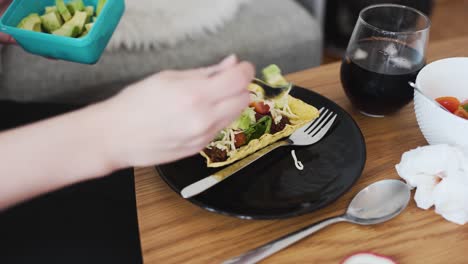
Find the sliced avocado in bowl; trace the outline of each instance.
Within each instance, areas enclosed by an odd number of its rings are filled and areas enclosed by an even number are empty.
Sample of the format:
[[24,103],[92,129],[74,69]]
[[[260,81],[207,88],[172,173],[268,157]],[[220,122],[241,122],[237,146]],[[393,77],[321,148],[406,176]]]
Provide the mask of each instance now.
[[77,37],[80,33],[79,27],[75,25],[71,24],[64,24],[62,27],[52,32],[52,34],[61,36],[72,37]]
[[66,4],[66,5],[69,10],[72,16],[73,15],[79,11],[83,11],[85,10],[85,6],[83,1],[81,0],[75,0]]
[[65,23],[65,24],[77,26],[79,31],[78,35],[79,34],[81,34],[88,19],[88,16],[86,12],[78,11],[77,11],[73,17],[72,19]]
[[69,10],[67,6],[64,2],[64,0],[56,0],[56,4],[57,10],[62,17],[64,21],[69,21],[72,17],[72,15]]
[[52,12],[53,12],[57,11],[57,7],[55,6],[46,6],[45,9],[45,14]]
[[93,27],[94,23],[89,23],[85,25],[86,32],[87,30],[88,32],[91,31],[92,27]]
[[58,29],[63,25],[63,21],[61,16],[60,16],[58,12],[53,12],[47,13],[39,18],[41,18],[43,28],[48,32],[52,32]]
[[[43,7],[43,14],[32,13],[21,20],[21,21],[16,27],[28,30],[40,32],[49,33],[56,35],[72,37],[84,37],[90,32],[98,15],[102,10],[107,0],[96,0],[96,6],[85,6],[84,0],[73,0],[69,1],[65,0],[52,0],[55,2],[55,6],[47,6]],[[30,0],[34,2],[38,0]]]
[[43,31],[42,30],[42,22],[40,17],[37,13],[33,13],[29,15],[21,20],[17,27],[22,29],[29,30],[39,32]]
[[94,16],[94,7],[92,6],[86,6],[84,10],[88,15],[90,18]]
[[89,31],[85,31],[78,37],[81,38],[86,37],[88,35]]

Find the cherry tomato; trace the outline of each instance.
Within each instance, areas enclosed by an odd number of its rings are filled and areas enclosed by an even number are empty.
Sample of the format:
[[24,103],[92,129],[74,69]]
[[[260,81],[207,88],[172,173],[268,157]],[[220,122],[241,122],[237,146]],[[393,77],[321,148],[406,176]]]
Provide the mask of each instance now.
[[246,133],[240,132],[242,133],[235,134],[234,141],[235,147],[238,148],[246,144],[247,142],[247,138],[245,134]]
[[463,118],[468,120],[468,111],[466,111],[463,107],[459,107],[459,109],[458,109],[453,113],[456,115]]
[[456,98],[454,97],[450,97],[446,96],[448,97],[442,97],[436,98],[436,101],[445,108],[452,113],[456,113],[454,112],[457,111],[460,105],[460,101]]
[[466,100],[462,102],[461,105],[467,112],[468,110],[468,100]]
[[269,105],[265,104],[262,102],[253,102],[249,105],[252,107],[254,107],[255,112],[256,112],[263,115],[267,114],[270,110],[270,109]]

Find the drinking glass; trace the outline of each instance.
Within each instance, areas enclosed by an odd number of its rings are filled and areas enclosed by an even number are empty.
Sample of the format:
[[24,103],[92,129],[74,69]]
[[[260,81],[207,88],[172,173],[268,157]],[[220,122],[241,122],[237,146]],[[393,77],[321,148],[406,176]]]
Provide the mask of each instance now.
[[417,74],[425,64],[425,54],[429,35],[430,21],[428,17],[421,12],[413,8],[401,5],[391,4],[371,5],[361,11],[341,65],[341,82],[347,96],[353,105],[363,114],[374,117],[382,117],[396,112],[412,100],[414,91],[408,84],[409,81],[415,81]]

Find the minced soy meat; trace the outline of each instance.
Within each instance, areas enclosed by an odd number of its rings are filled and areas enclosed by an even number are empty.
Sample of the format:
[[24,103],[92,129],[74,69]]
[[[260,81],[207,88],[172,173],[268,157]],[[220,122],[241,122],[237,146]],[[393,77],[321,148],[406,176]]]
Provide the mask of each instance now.
[[212,147],[210,148],[206,148],[204,149],[204,153],[209,157],[211,161],[216,162],[221,162],[227,160],[228,156],[227,157],[227,152],[226,150],[222,150],[216,147]]
[[278,132],[283,130],[287,124],[290,124],[290,121],[288,117],[284,116],[283,115],[279,123],[277,124],[276,125],[273,121],[271,125],[270,132],[272,134],[274,134]]

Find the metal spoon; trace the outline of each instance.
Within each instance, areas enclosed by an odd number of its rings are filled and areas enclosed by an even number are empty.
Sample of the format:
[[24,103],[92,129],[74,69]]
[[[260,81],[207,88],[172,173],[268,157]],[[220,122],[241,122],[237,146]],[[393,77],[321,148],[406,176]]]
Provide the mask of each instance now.
[[282,97],[285,93],[289,93],[289,92],[292,87],[292,83],[288,83],[287,85],[281,86],[273,86],[259,79],[255,78],[254,78],[253,82],[260,86],[264,91],[264,95],[266,99],[273,99]]
[[448,111],[445,107],[441,106],[438,102],[428,96],[419,89],[414,82],[408,81],[410,82],[408,82],[411,87],[412,87],[424,97],[439,107],[446,111],[450,113],[450,111]]
[[289,246],[329,225],[340,222],[348,222],[361,225],[371,225],[381,223],[389,220],[400,214],[406,207],[410,199],[410,187],[401,181],[397,180],[384,180],[372,184],[359,192],[353,199],[349,205],[345,214],[337,217],[329,218],[311,225],[273,241],[239,256],[226,261],[225,264],[230,263],[255,263]]

